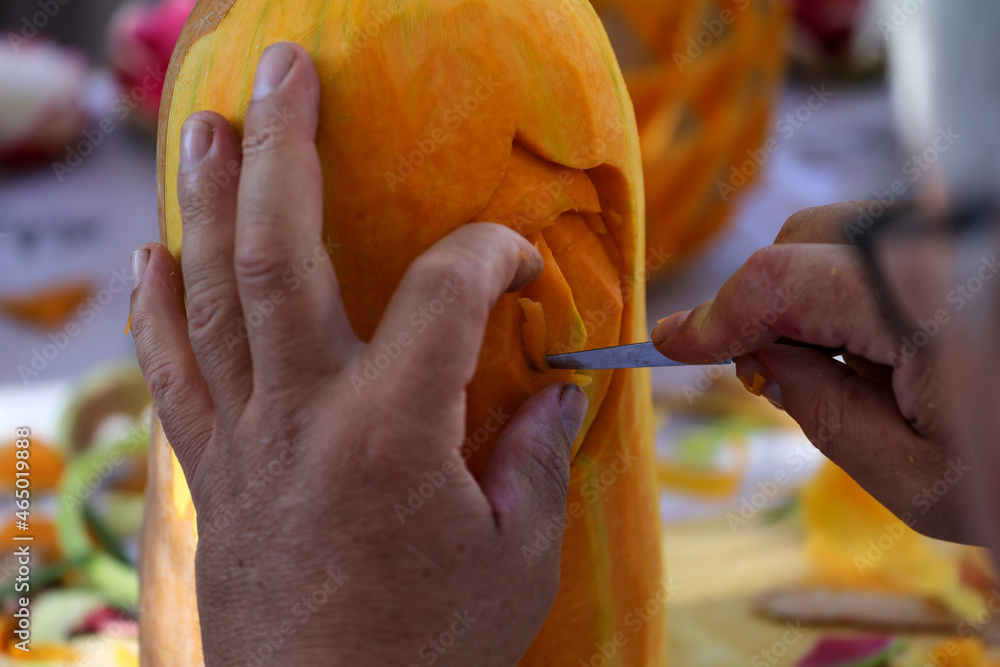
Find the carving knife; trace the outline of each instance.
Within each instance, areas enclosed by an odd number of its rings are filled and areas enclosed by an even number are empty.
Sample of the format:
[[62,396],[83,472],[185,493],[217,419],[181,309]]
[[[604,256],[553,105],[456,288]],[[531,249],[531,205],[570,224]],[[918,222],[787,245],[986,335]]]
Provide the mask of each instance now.
[[[655,367],[669,367],[699,365],[718,365],[733,364],[732,359],[702,364],[687,364],[667,358],[656,349],[651,341],[642,343],[630,344],[548,356],[545,358],[552,369],[567,369],[586,370]],[[773,343],[813,349],[834,357],[845,354],[844,348],[831,349],[783,337]]]
[[[686,366],[691,365],[669,359],[657,350],[651,341],[632,344],[547,356],[548,365],[554,369],[608,369],[652,367]],[[723,364],[731,364],[732,360],[726,360],[716,363]]]

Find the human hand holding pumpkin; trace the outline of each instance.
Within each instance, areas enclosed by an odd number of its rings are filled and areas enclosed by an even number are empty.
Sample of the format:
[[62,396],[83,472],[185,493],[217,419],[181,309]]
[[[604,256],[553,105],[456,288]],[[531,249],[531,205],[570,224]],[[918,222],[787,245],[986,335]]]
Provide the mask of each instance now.
[[[535,249],[519,235],[497,224],[468,224],[441,240],[410,266],[369,345],[355,337],[343,309],[335,274],[325,252],[315,252],[322,225],[320,165],[313,141],[318,121],[318,78],[307,52],[287,43],[267,50],[257,71],[254,97],[246,116],[242,157],[236,132],[220,115],[197,112],[185,126],[178,186],[184,222],[183,272],[167,249],[151,243],[136,253],[135,270],[141,280],[132,295],[132,325],[138,357],[164,429],[185,473],[198,514],[197,589],[206,665],[232,665],[270,656],[269,664],[424,664],[431,654],[439,665],[515,665],[541,625],[558,588],[559,543],[526,566],[519,547],[565,507],[570,447],[587,409],[586,395],[577,387],[558,383],[539,391],[509,420],[486,470],[478,481],[468,472],[460,450],[465,431],[465,388],[473,376],[490,306],[503,291],[520,289],[537,277],[543,262]],[[404,329],[410,314],[441,297],[448,305],[372,385],[357,392],[350,379]],[[419,510],[401,516],[395,507],[407,504],[409,491],[431,482],[433,491]],[[282,278],[289,266],[315,260],[315,270],[293,290]],[[210,177],[240,163],[238,176],[208,198]],[[268,120],[286,106],[299,112],[283,130],[267,132]],[[252,309],[263,316],[248,319],[248,337],[233,336],[237,325]],[[448,280],[467,285],[459,294],[442,298]]]
[[[786,222],[773,246],[757,251],[720,290],[717,297],[685,313],[677,313],[659,323],[651,333],[655,345],[665,356],[691,363],[736,357],[736,372],[752,389],[758,376],[756,390],[794,418],[811,442],[903,521],[928,536],[968,543],[983,543],[984,538],[968,525],[971,485],[960,483],[968,471],[959,454],[947,395],[941,390],[935,358],[926,347],[908,355],[881,311],[858,250],[847,245],[846,227],[864,214],[870,202],[850,202],[800,211]],[[825,347],[846,349],[845,365],[816,350],[773,344],[781,336]],[[940,494],[942,480],[948,490]]]

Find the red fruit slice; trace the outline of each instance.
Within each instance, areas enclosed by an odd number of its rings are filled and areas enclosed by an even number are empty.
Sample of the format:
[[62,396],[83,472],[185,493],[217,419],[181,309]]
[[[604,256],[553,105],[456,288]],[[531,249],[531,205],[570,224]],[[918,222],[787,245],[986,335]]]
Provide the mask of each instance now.
[[888,635],[870,635],[859,637],[824,637],[819,640],[808,655],[798,662],[797,667],[884,667],[890,658],[902,651],[905,645],[904,640]]

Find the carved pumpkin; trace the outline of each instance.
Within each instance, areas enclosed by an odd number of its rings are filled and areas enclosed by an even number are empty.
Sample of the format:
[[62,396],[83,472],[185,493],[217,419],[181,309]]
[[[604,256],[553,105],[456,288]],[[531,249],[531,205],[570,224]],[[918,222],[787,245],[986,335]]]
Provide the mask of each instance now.
[[785,0],[593,0],[620,59],[637,118],[645,181],[647,220],[647,268],[653,276],[664,275],[662,269],[692,256],[723,229],[735,204],[773,156],[778,144],[762,144],[769,131],[772,109],[783,77],[790,9]]

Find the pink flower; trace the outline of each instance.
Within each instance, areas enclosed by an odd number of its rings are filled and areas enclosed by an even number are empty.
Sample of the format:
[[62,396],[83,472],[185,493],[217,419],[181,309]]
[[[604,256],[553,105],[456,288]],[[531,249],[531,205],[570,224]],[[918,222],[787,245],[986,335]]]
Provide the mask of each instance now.
[[136,111],[155,125],[162,95],[165,72],[174,48],[187,19],[197,0],[163,0],[151,6],[147,3],[134,1],[122,5],[113,16],[109,29],[109,51],[111,64],[128,95],[140,88],[146,88],[147,95],[131,95],[136,99],[143,99]]
[[849,47],[852,35],[862,16],[865,4],[864,0],[797,0],[795,4],[796,19],[801,26],[810,33],[820,47],[828,54],[841,54]]

